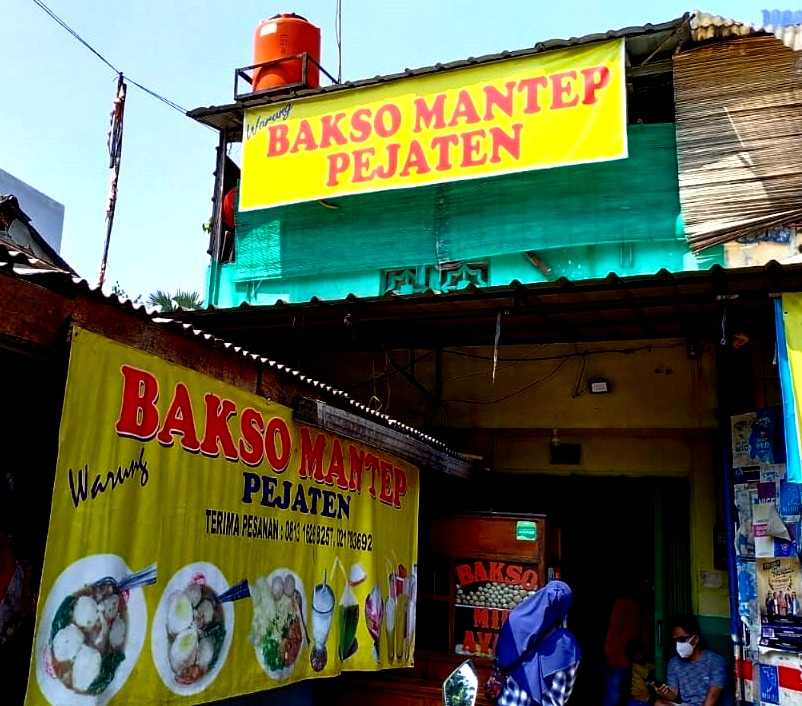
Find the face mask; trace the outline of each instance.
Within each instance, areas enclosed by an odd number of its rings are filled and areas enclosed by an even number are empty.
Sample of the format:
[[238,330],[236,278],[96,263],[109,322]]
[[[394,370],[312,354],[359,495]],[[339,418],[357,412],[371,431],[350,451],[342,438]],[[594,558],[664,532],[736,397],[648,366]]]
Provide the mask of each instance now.
[[689,642],[682,643],[676,643],[676,649],[677,653],[682,659],[686,659],[690,658],[694,650],[694,646]]

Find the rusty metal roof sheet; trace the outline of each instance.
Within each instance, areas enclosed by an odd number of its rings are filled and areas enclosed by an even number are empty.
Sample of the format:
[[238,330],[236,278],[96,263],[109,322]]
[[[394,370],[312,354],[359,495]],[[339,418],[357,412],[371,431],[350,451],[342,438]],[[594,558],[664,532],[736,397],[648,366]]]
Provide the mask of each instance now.
[[695,10],[691,15],[690,21],[691,37],[696,42],[734,38],[759,34],[772,34],[786,46],[795,51],[802,51],[802,25],[795,25],[774,27],[770,25],[762,26],[743,22],[733,19],[711,14],[700,10]]
[[688,22],[690,15],[686,13],[682,17],[665,22],[628,27],[564,39],[558,38],[537,42],[532,47],[495,53],[416,68],[407,68],[400,72],[377,76],[310,89],[295,90],[284,93],[250,99],[246,97],[238,102],[219,106],[201,107],[188,111],[187,116],[216,129],[224,129],[232,135],[242,130],[242,113],[244,108],[366,87],[409,78],[533,55],[548,51],[582,45],[620,37],[626,40],[627,51],[630,59],[643,59],[658,51],[670,54],[681,39],[679,32]]
[[802,291],[802,265],[781,265],[775,262],[765,266],[727,270],[718,266],[704,271],[671,273],[664,269],[653,275],[621,277],[613,273],[602,279],[571,281],[566,279],[527,285],[514,281],[507,286],[473,287],[450,293],[428,293],[360,298],[352,295],[340,301],[313,300],[301,303],[254,306],[245,305],[232,309],[212,309],[178,313],[176,317],[244,345],[285,355],[299,356],[305,351],[320,351],[320,340],[331,350],[380,350],[384,348],[435,348],[453,346],[492,345],[498,314],[502,314],[502,341],[504,345],[694,337],[709,339],[720,336],[722,302],[733,296],[732,306],[747,312],[756,326],[771,320],[765,310],[771,292]]
[[28,230],[31,237],[41,250],[47,256],[47,260],[37,257],[35,253],[13,241],[10,237],[0,236],[0,240],[7,249],[18,251],[28,256],[38,269],[50,269],[76,274],[72,268],[35,228],[30,218],[23,210],[19,204],[17,197],[12,194],[0,194],[0,216],[10,220],[17,219],[24,223]]
[[367,420],[375,422],[422,442],[437,450],[462,461],[466,460],[462,455],[434,437],[397,419],[377,411],[352,397],[346,392],[307,375],[294,368],[205,331],[194,324],[166,316],[142,304],[137,304],[126,298],[103,293],[99,287],[91,285],[85,280],[67,271],[42,266],[42,261],[31,257],[18,249],[8,247],[0,240],[0,274],[7,274],[70,296],[88,296],[102,299],[129,315],[144,317],[157,325],[198,341],[207,346],[225,349],[232,354],[258,361],[276,375],[285,377],[352,410],[356,414]]
[[698,9],[670,21],[653,24],[649,23],[564,39],[558,38],[538,42],[531,47],[495,53],[411,69],[317,88],[296,90],[265,97],[245,98],[237,102],[218,106],[201,107],[188,111],[187,116],[216,129],[224,130],[232,136],[242,130],[242,112],[244,108],[371,86],[407,78],[494,62],[616,38],[625,38],[629,58],[636,68],[639,59],[653,59],[653,54],[662,52],[668,56],[688,38],[697,43],[760,34],[772,34],[793,50],[802,51],[802,25],[784,27],[760,26],[716,15]]

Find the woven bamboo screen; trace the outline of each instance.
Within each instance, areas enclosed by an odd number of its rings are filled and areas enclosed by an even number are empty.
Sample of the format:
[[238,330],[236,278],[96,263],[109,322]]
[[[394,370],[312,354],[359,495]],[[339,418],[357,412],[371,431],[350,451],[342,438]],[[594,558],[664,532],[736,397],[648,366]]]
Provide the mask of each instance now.
[[758,36],[703,47],[675,55],[674,62],[677,143],[680,197],[687,237],[692,249],[697,251],[778,225],[802,221],[802,55],[787,48],[775,38]]

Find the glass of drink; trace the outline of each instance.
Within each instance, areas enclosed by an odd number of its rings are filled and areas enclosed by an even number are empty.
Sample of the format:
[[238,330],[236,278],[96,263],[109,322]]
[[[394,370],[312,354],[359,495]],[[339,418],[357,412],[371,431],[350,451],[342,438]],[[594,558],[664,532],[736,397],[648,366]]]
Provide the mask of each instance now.
[[312,604],[312,628],[314,644],[310,656],[310,660],[314,671],[319,672],[325,668],[327,661],[327,652],[326,645],[333,617],[335,598],[333,590],[326,582],[326,577],[324,572],[323,582],[315,586]]
[[404,658],[406,633],[407,629],[407,608],[409,603],[408,588],[408,578],[403,578],[401,588],[396,598],[395,615],[395,652],[397,660],[403,660]]
[[350,584],[347,584],[342,596],[339,607],[339,657],[342,662],[356,652],[358,646],[357,644],[356,635],[359,617],[359,606]]
[[396,609],[396,587],[395,576],[391,573],[389,577],[389,596],[385,604],[384,618],[384,622],[387,641],[388,655],[389,662],[393,662],[395,655],[395,631]]
[[413,565],[411,573],[408,579],[408,598],[405,642],[404,661],[408,662],[413,653],[413,645],[415,636],[416,622],[417,582],[417,566]]
[[376,584],[367,597],[365,603],[365,616],[368,630],[374,642],[374,649],[373,653],[376,661],[380,663],[380,642],[382,629],[384,610],[384,604],[380,587]]

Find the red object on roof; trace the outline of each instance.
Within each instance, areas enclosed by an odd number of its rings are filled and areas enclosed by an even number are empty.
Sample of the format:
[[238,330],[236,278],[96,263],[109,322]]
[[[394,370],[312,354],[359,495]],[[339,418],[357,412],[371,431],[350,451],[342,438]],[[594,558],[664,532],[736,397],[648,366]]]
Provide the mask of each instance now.
[[224,227],[229,230],[234,230],[235,226],[235,216],[237,208],[238,187],[234,187],[227,192],[224,196],[222,206],[222,219]]
[[[321,34],[320,29],[299,15],[292,13],[282,13],[262,21],[257,27],[254,40],[254,64],[271,62],[305,53],[314,61],[308,60],[305,85],[309,88],[318,88],[320,84],[318,65],[320,61],[321,47]],[[254,92],[289,85],[301,83],[304,77],[302,61],[299,57],[286,59],[254,71],[252,87]]]

